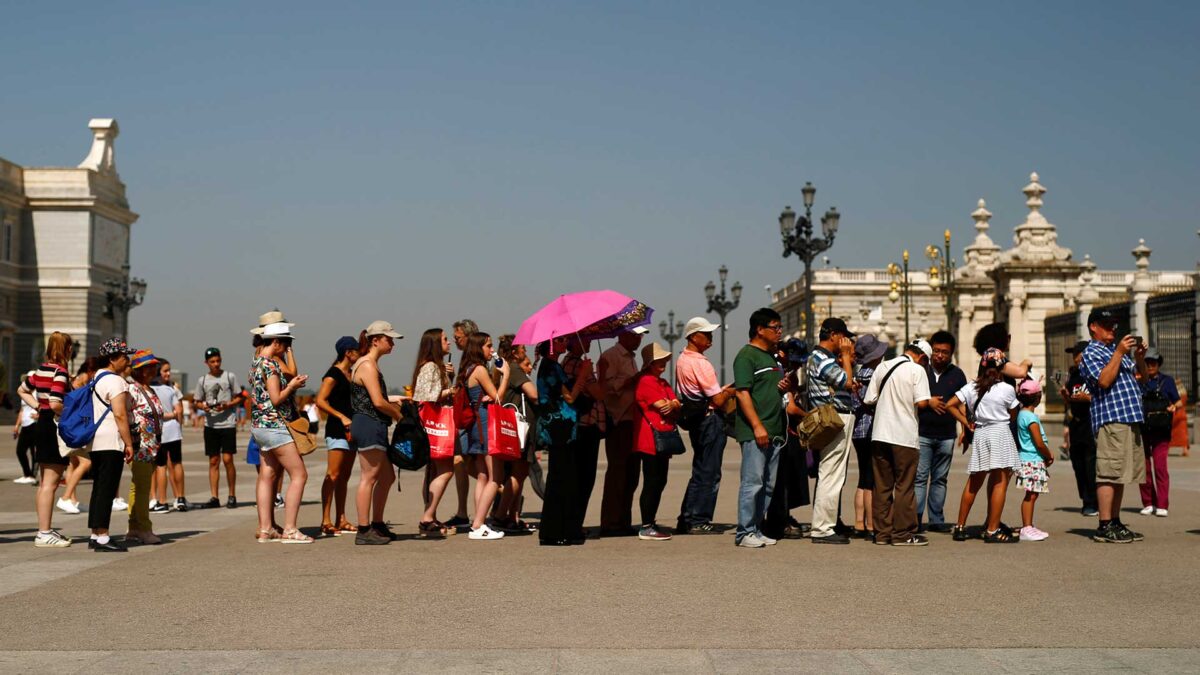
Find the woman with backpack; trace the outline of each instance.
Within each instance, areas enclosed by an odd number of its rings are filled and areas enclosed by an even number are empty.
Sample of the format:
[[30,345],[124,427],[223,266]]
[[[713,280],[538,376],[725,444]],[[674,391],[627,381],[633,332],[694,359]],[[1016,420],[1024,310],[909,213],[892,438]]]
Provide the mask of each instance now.
[[[450,403],[454,393],[445,365],[450,342],[442,328],[431,328],[423,332],[413,373],[413,400],[419,404],[424,403],[439,405]],[[437,509],[453,475],[453,458],[431,458],[425,473],[426,495],[425,509],[418,526],[419,535],[423,537],[443,537],[456,531],[437,520]]]
[[45,360],[28,379],[36,399],[38,416],[35,425],[35,458],[41,475],[36,497],[36,506],[38,521],[38,532],[34,541],[35,547],[58,548],[70,546],[72,540],[51,527],[56,492],[61,478],[66,470],[68,462],[59,451],[56,416],[62,414],[64,398],[70,386],[67,368],[74,345],[71,335],[55,331],[47,338]]
[[487,438],[488,410],[489,406],[502,400],[509,382],[510,368],[508,362],[501,359],[497,366],[500,373],[500,385],[494,385],[486,364],[492,361],[494,355],[491,336],[483,332],[474,332],[468,339],[458,376],[455,406],[457,416],[470,423],[465,424],[464,459],[469,462],[468,472],[476,476],[475,510],[469,538],[473,540],[494,540],[503,538],[504,533],[487,526],[486,519],[500,487],[497,466],[500,461],[488,454]]
[[1007,361],[1000,349],[990,348],[984,352],[976,381],[965,386],[956,393],[949,403],[950,413],[966,428],[974,432],[968,469],[969,476],[962,495],[957,522],[952,531],[953,541],[966,541],[965,524],[976,496],[986,480],[988,487],[988,505],[984,536],[985,543],[1015,543],[1019,541],[1015,533],[1001,522],[1001,518],[1009,480],[1020,463],[1018,451],[1010,426],[1021,408],[1015,388],[1004,380]]
[[402,414],[400,406],[389,400],[385,381],[379,367],[379,359],[393,351],[396,339],[403,338],[387,321],[374,321],[360,334],[359,347],[360,356],[350,374],[352,415],[351,434],[360,462],[360,481],[355,498],[358,523],[355,545],[381,545],[390,543],[396,538],[382,519],[390,488],[396,480],[395,470],[386,453],[390,445],[388,427],[394,421],[400,421]]
[[91,397],[93,420],[99,421],[90,448],[93,478],[93,486],[89,504],[88,525],[92,532],[89,547],[97,552],[124,552],[127,548],[111,540],[109,532],[113,500],[116,496],[125,463],[132,461],[136,447],[131,433],[136,428],[131,412],[131,401],[125,373],[130,364],[129,354],[135,353],[122,339],[112,337],[99,348],[99,359],[101,366],[92,382],[95,394]]
[[[76,493],[78,485],[91,468],[91,462],[88,456],[78,453],[71,453],[68,457],[69,467],[65,474],[65,488],[63,496],[57,500],[56,507],[63,512],[70,514],[77,514],[81,513]],[[100,367],[98,357],[88,357],[83,362],[67,390],[72,391],[86,385],[92,381]],[[120,501],[114,504],[113,508],[121,509],[125,508]]]

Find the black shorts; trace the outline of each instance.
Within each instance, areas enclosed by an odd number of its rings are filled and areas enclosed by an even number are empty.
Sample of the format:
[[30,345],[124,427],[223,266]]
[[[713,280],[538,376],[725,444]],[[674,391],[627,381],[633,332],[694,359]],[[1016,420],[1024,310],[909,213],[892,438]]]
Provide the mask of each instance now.
[[43,410],[35,424],[37,429],[35,458],[37,463],[42,466],[61,466],[69,464],[68,459],[60,455],[57,428],[53,414]]
[[857,489],[868,490],[873,490],[875,485],[873,470],[873,464],[871,452],[871,438],[855,438],[852,442],[855,450],[859,473],[857,485]]
[[236,428],[217,428],[205,427],[204,432],[205,457],[213,457],[223,454],[237,454],[237,447]]
[[162,442],[155,458],[155,465],[159,467],[167,466],[168,457],[173,464],[181,464],[181,455],[182,441]]

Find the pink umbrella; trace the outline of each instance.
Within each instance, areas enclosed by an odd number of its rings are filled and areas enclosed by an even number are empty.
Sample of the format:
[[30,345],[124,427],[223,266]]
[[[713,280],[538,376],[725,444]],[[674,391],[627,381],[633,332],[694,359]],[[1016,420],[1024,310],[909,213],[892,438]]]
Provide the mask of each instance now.
[[514,339],[515,344],[533,345],[556,337],[579,333],[590,339],[612,337],[633,327],[648,325],[653,310],[641,302],[611,290],[598,290],[561,295],[523,322]]

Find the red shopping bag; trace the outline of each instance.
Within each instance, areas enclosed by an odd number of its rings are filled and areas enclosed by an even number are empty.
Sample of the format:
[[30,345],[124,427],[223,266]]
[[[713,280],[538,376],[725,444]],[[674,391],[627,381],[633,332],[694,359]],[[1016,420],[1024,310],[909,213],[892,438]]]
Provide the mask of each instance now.
[[420,407],[420,418],[430,442],[430,458],[435,459],[448,459],[454,456],[457,429],[455,423],[454,410],[452,406],[442,406],[429,402],[421,402]]
[[518,429],[516,411],[512,409],[498,406],[489,406],[487,415],[488,451],[489,455],[509,460],[515,460],[520,459],[522,455]]

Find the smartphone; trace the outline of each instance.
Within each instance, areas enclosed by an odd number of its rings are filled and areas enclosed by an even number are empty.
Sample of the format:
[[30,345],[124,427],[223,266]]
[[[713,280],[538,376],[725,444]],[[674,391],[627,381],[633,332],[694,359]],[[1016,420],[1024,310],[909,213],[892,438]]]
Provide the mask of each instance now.
[[1144,337],[1135,335],[1136,336],[1132,336],[1136,344],[1139,349],[1143,344],[1143,338]]
[[1057,384],[1061,385],[1064,378],[1064,375],[1062,371],[1055,371],[1052,377],[1053,381]]

